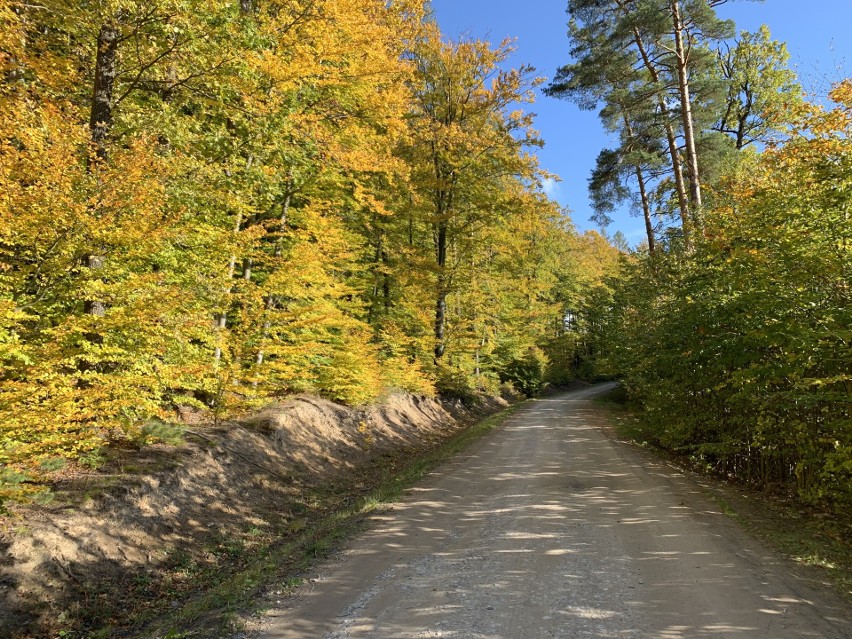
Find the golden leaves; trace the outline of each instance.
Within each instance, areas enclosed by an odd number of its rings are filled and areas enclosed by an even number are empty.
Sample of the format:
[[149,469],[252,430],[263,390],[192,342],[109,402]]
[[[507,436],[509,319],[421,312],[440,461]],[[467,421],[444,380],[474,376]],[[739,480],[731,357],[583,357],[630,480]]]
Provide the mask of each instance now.
[[[0,4],[2,69],[21,64],[27,73],[0,81],[0,436],[0,462],[31,469],[52,455],[73,458],[186,400],[222,411],[284,392],[309,390],[354,403],[372,400],[388,385],[432,393],[437,373],[433,360],[435,289],[443,275],[450,303],[452,378],[494,379],[502,360],[531,350],[558,307],[553,291],[567,261],[558,213],[534,187],[545,175],[524,148],[535,141],[531,115],[523,110],[536,83],[529,69],[500,70],[512,48],[509,40],[494,48],[484,42],[444,43],[420,0],[272,0],[250,15],[241,15],[235,0],[69,4],[66,13],[28,13],[26,26]],[[91,163],[88,124],[96,33],[103,20],[116,20],[122,32],[106,157]],[[450,273],[435,263],[434,230],[441,221],[448,223]],[[456,188],[446,207],[435,210],[436,192]],[[92,300],[103,306],[102,316],[84,312]]]

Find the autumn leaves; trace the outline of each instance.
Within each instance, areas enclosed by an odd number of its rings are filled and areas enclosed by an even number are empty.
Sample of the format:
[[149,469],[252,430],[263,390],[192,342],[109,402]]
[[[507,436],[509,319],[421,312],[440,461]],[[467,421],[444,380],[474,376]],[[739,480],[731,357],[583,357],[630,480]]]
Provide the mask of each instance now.
[[0,381],[0,490],[11,494],[65,459],[94,461],[91,452],[115,438],[141,443],[146,419],[167,419],[178,404],[194,404],[220,413],[306,390],[353,403],[370,401],[389,388],[467,393],[510,379],[518,361],[540,361],[539,375],[565,376],[547,362],[570,361],[562,317],[581,295],[577,255],[592,256],[538,186],[545,176],[525,150],[538,143],[523,107],[535,82],[529,69],[505,70],[509,47],[476,42],[447,44],[417,0],[387,3],[376,0],[175,0],[69,3],[49,0],[37,6],[0,3]]

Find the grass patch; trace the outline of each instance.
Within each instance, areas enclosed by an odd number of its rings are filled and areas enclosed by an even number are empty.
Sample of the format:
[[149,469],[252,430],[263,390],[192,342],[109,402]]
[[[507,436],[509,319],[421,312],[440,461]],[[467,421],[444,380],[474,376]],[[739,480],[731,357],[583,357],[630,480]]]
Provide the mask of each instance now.
[[520,403],[460,430],[427,449],[402,451],[384,456],[360,472],[367,477],[368,488],[357,494],[350,483],[324,487],[303,498],[310,508],[304,515],[304,526],[279,532],[280,537],[270,534],[267,543],[239,556],[239,568],[228,571],[204,572],[193,577],[199,594],[175,611],[167,613],[132,635],[140,637],[179,637],[188,639],[211,636],[224,636],[238,630],[243,616],[257,611],[258,601],[271,589],[279,597],[301,584],[299,574],[340,546],[341,542],[363,528],[369,514],[401,498],[405,489],[410,487],[439,465],[498,427],[525,402]]

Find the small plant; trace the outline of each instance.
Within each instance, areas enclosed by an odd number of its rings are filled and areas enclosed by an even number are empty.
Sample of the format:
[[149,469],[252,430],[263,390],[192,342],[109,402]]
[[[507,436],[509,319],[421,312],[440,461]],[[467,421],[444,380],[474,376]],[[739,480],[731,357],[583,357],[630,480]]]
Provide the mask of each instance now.
[[182,426],[158,420],[152,420],[143,425],[140,434],[146,443],[160,442],[175,446],[183,443],[185,430]]
[[362,447],[368,450],[375,442],[375,436],[370,431],[370,427],[368,423],[364,421],[360,421],[357,428],[358,433],[363,436]]
[[363,512],[370,512],[377,509],[381,507],[385,502],[377,496],[371,495],[365,499],[362,508]]
[[41,494],[49,492],[48,488],[34,483],[34,479],[31,475],[19,470],[7,467],[0,466],[0,514],[6,512],[6,504],[13,502],[25,503],[38,498]]
[[44,459],[39,461],[39,469],[44,473],[56,472],[63,469],[67,464],[67,459],[57,456]]
[[93,470],[100,468],[106,463],[107,459],[102,449],[94,449],[80,456],[79,463],[83,466]]

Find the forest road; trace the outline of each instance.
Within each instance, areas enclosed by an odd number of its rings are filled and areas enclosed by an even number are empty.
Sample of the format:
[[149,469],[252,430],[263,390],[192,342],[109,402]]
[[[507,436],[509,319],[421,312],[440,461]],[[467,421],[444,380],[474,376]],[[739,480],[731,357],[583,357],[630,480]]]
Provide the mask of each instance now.
[[371,530],[354,539],[347,550],[323,565],[298,593],[266,616],[256,636],[265,639],[424,638],[491,639],[610,637],[784,639],[788,638],[852,638],[852,612],[829,591],[813,585],[806,572],[772,554],[712,506],[696,481],[634,447],[609,439],[601,428],[606,414],[591,400],[613,386],[604,384],[530,402],[509,418],[501,427],[428,476],[399,503],[375,518]]

